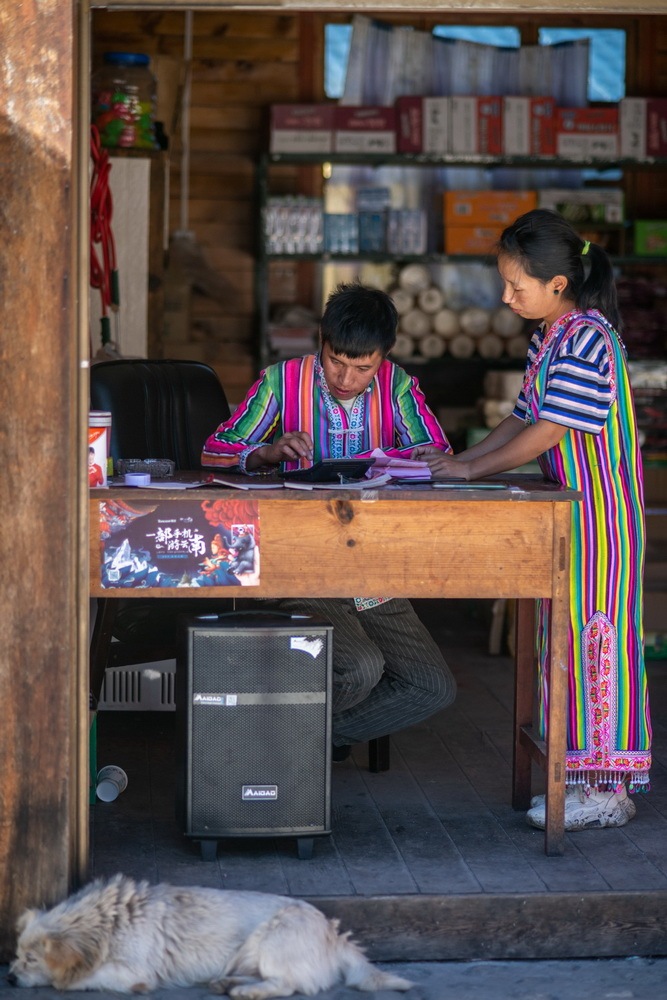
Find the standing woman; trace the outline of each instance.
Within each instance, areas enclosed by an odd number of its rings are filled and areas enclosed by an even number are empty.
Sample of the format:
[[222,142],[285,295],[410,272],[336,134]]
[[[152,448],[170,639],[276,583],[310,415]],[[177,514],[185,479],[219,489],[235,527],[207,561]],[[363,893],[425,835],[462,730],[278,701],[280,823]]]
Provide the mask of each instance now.
[[[572,504],[572,543],[570,573],[570,625],[565,830],[625,825],[637,812],[628,792],[649,790],[651,730],[643,649],[642,600],[644,533],[642,470],[635,416],[624,347],[618,333],[620,322],[611,262],[603,249],[581,238],[565,219],[550,211],[537,209],[522,216],[502,232],[497,248],[498,268],[504,284],[503,301],[522,318],[540,321],[530,343],[523,385],[513,412],[480,443],[453,457],[421,446],[414,454],[427,460],[434,476],[452,476],[472,480],[510,470],[537,458],[546,478],[582,492],[582,502]],[[542,600],[538,612],[537,639],[540,679],[540,725],[545,731],[550,601]],[[530,825],[545,828],[545,797],[539,796],[526,816]]]

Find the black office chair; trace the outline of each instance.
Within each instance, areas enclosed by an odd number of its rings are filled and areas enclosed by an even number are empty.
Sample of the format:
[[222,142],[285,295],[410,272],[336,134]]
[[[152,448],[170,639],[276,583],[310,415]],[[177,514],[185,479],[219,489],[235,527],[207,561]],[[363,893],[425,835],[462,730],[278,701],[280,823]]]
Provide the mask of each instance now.
[[[94,363],[90,370],[90,395],[91,409],[111,412],[112,418],[110,451],[114,458],[170,458],[179,470],[201,469],[201,450],[206,437],[231,414],[224,390],[214,370],[206,364],[194,361],[119,359]],[[90,689],[93,706],[98,704],[107,668],[170,659],[176,656],[178,615],[220,611],[229,601],[219,598],[191,598],[143,599],[101,598],[98,603],[90,650]],[[389,737],[369,741],[369,767],[371,771],[386,771],[389,766]]]
[[[201,469],[201,452],[204,441],[218,424],[229,417],[230,411],[224,390],[215,371],[207,365],[196,361],[121,359],[94,363],[90,370],[90,409],[108,411],[112,414],[110,449],[114,458],[169,458],[180,471]],[[168,599],[164,600],[104,598],[99,600],[90,651],[90,687],[93,704],[98,702],[107,668],[173,658],[176,653],[176,622],[179,613],[199,613],[220,609],[222,599]]]

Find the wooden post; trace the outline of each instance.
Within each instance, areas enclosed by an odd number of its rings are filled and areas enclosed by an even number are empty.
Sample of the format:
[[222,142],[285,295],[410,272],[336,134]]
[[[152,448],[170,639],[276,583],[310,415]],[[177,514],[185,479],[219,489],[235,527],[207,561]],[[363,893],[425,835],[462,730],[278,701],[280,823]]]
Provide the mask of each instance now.
[[78,656],[83,628],[77,607],[88,586],[80,555],[86,539],[81,527],[83,466],[82,401],[76,307],[77,296],[76,241],[78,211],[75,154],[77,70],[75,12],[81,5],[63,0],[58,4],[0,4],[0,33],[5,57],[0,67],[3,112],[0,122],[0,184],[3,222],[0,255],[2,381],[0,391],[0,468],[2,476],[2,506],[0,516],[0,606],[2,723],[0,727],[0,962],[12,955],[15,919],[25,906],[51,903],[65,895],[79,876],[86,838],[81,801],[85,774],[79,737],[86,733],[82,677]]

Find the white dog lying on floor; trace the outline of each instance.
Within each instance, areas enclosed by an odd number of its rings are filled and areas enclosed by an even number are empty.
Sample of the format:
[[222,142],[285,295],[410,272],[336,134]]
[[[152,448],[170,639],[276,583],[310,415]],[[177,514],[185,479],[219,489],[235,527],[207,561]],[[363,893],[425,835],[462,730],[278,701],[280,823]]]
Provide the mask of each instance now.
[[19,918],[17,956],[10,967],[9,980],[22,987],[51,985],[61,990],[108,990],[126,993],[146,993],[158,987],[208,985],[214,993],[227,993],[238,1000],[265,1000],[300,993],[310,996],[340,983],[365,991],[410,989],[413,983],[374,968],[348,934],[339,934],[337,920],[328,920],[320,911],[304,901],[257,892],[154,885],[118,875],[108,881],[97,880],[49,911],[28,910]]

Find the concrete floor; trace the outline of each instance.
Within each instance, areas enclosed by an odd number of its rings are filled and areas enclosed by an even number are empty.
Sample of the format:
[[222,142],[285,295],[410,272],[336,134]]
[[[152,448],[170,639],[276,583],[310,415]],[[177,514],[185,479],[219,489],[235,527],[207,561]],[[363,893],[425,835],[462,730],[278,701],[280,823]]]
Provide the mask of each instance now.
[[[657,959],[628,957],[620,959],[560,961],[447,962],[443,963],[380,963],[382,967],[412,980],[416,986],[407,994],[387,992],[373,994],[379,1000],[396,1000],[400,995],[412,1000],[581,1000],[660,1000],[667,995],[667,958]],[[189,989],[159,990],[151,995],[157,1000],[202,1000],[210,995],[203,986]],[[74,999],[82,995],[74,992],[57,993],[53,989],[35,988],[24,994],[30,1000]],[[341,987],[317,995],[319,1000],[359,1000],[364,995],[352,989]],[[6,983],[7,967],[0,967],[0,998],[16,1000],[18,991]],[[99,995],[117,1000],[118,994],[104,993]]]

